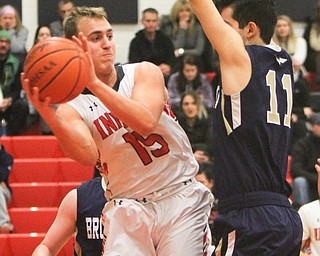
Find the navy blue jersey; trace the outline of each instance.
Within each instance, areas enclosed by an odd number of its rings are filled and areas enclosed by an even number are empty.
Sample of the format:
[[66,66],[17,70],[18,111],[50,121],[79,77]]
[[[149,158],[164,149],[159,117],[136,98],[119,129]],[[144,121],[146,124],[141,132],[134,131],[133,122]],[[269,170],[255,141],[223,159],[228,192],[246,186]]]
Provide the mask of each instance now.
[[288,197],[291,193],[291,189],[286,180],[286,174],[290,133],[290,123],[292,104],[293,78],[292,63],[289,56],[284,50],[263,46],[245,46],[252,62],[252,76],[247,86],[240,93],[230,96],[224,95],[219,86],[216,92],[216,100],[215,115],[213,119],[214,125],[214,151],[216,191],[218,199],[223,199],[243,193],[262,191],[269,191],[284,194]]
[[84,183],[77,188],[77,218],[76,225],[78,232],[76,238],[77,243],[80,245],[82,252],[82,256],[89,255],[101,255],[102,251],[103,231],[101,220],[101,216],[102,210],[106,202],[106,199],[104,195],[104,190],[101,183],[101,176]]

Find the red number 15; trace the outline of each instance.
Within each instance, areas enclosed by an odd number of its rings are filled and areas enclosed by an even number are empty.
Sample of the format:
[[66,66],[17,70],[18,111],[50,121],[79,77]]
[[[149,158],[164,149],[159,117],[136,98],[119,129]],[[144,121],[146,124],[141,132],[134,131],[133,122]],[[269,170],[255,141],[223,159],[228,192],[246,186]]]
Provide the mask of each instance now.
[[[153,156],[157,158],[169,153],[170,149],[167,143],[160,135],[156,134],[150,134],[147,138],[143,138],[142,136],[135,132],[131,132],[133,133],[127,133],[123,135],[124,140],[128,143],[134,148],[144,165],[149,165],[152,161],[150,154],[151,153]],[[149,147],[157,143],[161,146],[160,147],[149,152],[146,149],[146,147]]]

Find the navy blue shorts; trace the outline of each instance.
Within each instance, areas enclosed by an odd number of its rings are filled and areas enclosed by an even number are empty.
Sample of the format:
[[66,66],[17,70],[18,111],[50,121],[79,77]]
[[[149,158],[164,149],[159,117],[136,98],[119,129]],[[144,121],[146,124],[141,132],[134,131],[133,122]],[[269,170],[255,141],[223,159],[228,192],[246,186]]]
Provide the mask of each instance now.
[[[212,235],[216,246],[216,255],[249,256],[299,256],[302,236],[302,224],[298,213],[291,206],[286,197],[278,202],[276,197],[272,199],[277,201],[273,204],[266,204],[275,193],[264,192],[260,195],[255,194],[255,200],[248,200],[250,203],[245,202],[238,199],[234,201],[234,205],[237,205],[236,209],[228,203],[231,207],[223,208],[221,214],[219,204],[219,215],[214,222]],[[262,200],[266,195],[269,199]]]

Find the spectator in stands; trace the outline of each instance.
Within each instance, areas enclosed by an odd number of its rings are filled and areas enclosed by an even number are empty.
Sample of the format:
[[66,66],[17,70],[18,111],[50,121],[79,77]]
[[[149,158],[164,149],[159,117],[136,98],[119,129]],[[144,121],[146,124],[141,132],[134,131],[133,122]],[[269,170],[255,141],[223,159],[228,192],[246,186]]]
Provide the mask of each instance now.
[[179,123],[186,133],[188,137],[192,147],[193,153],[196,159],[200,163],[204,162],[209,163],[212,161],[212,127],[210,119],[208,118],[208,114],[197,92],[193,91],[190,91],[183,94],[180,105],[183,112],[177,116]]
[[312,109],[310,105],[309,99],[310,85],[306,78],[305,79],[306,71],[304,65],[307,55],[307,45],[306,40],[302,37],[296,36],[294,31],[293,24],[291,18],[285,15],[281,15],[277,17],[277,21],[273,38],[274,42],[279,45],[289,53],[292,58],[293,67],[294,71],[294,87],[293,98],[292,121],[292,126],[291,145],[293,145],[297,140],[305,135],[308,131],[306,121],[312,114]]
[[[320,212],[320,203],[319,198],[303,206],[299,209],[299,213],[302,221],[303,227],[303,231],[302,244],[301,249],[300,256],[313,255],[320,255],[320,236],[319,232],[320,228],[319,216]],[[320,198],[320,158],[319,158],[316,165],[316,169],[318,177],[318,194]]]
[[149,61],[153,63],[158,66],[161,70],[167,83],[168,78],[171,73],[171,65],[173,64],[175,56],[174,55],[174,49],[173,44],[170,38],[162,33],[159,29],[158,31],[159,22],[158,11],[153,8],[147,8],[142,12],[142,16],[141,23],[143,24],[144,28],[136,33],[135,38],[131,41],[129,51],[129,62],[132,63],[144,61]]
[[60,37],[64,37],[63,24],[63,20],[70,14],[74,7],[74,3],[70,0],[60,0],[58,3],[58,7],[59,19],[50,23],[50,28],[52,32],[52,36]]
[[20,98],[21,90],[20,74],[22,71],[22,65],[16,57],[10,52],[11,36],[9,31],[5,30],[0,30],[0,88],[2,92],[3,96],[3,100],[0,104],[0,120],[5,119],[7,123],[7,135],[12,136],[17,135],[26,127],[29,110],[28,103],[24,100]]
[[[160,30],[166,35],[170,37],[174,45],[175,61],[174,71],[177,71],[182,63],[183,56],[188,55],[194,55],[200,57],[204,51],[205,43],[205,37],[202,28],[196,19],[188,0],[176,0],[171,9],[169,16],[163,16],[160,23]],[[201,69],[203,68],[203,64],[201,61],[200,65]]]
[[72,190],[65,196],[60,205],[58,211],[56,218],[47,233],[44,239],[41,243],[35,250],[32,255],[37,256],[56,255],[63,247],[71,237],[75,234],[76,238],[74,249],[75,255],[101,255],[102,250],[103,232],[103,227],[101,221],[101,213],[106,201],[106,199],[104,195],[106,186],[105,187],[104,178],[98,177],[84,183],[77,188]]
[[304,72],[303,67],[307,54],[307,44],[305,39],[301,37],[295,35],[294,29],[293,27],[293,23],[290,17],[285,15],[280,15],[277,17],[277,21],[274,34],[273,36],[273,40],[284,49],[288,52],[292,59],[294,71],[294,81],[296,82],[298,80],[300,73]]
[[[319,89],[320,87],[320,2],[319,0],[315,7],[315,11],[314,16],[310,22],[305,32],[305,37],[307,37],[307,40],[309,44],[310,50],[311,50],[309,56],[313,59],[314,65],[314,69],[316,76],[316,82],[318,86]],[[312,53],[312,57],[311,56]]]
[[9,176],[13,162],[13,157],[6,151],[4,147],[0,144],[0,234],[9,233],[13,232],[14,228],[12,224],[10,222],[10,217],[8,213],[8,205],[11,199],[11,194],[12,192],[8,182]]
[[310,119],[310,131],[307,135],[300,139],[293,145],[292,152],[292,157],[291,174],[293,178],[293,202],[296,207],[299,207],[314,200],[318,198],[317,185],[317,174],[314,169],[314,165],[316,164],[318,156],[320,155],[320,113],[314,113]]
[[182,94],[189,91],[196,91],[199,95],[201,99],[207,110],[211,110],[213,107],[213,95],[212,88],[205,74],[200,72],[199,61],[197,57],[190,55],[184,56],[182,64],[177,72],[173,73],[170,77],[167,85],[169,96],[169,101],[172,107],[172,109],[177,115],[181,110],[180,106],[181,98]]
[[23,25],[21,21],[20,15],[14,7],[10,5],[4,5],[0,10],[0,26],[1,28],[6,30],[10,33],[11,37],[11,53],[12,53],[18,58],[21,63],[23,63],[27,53],[26,48],[26,43],[28,35],[28,30]]
[[317,1],[314,7],[313,14],[309,17],[308,17],[306,21],[307,25],[304,31],[303,37],[304,37],[307,43],[307,57],[305,62],[305,66],[307,71],[313,73],[315,72],[315,60],[316,52],[310,45],[310,32],[312,27],[314,23],[320,22],[320,1]]
[[36,30],[35,33],[34,41],[33,45],[34,45],[39,42],[46,39],[51,37],[52,35],[52,33],[50,27],[46,25],[39,25]]

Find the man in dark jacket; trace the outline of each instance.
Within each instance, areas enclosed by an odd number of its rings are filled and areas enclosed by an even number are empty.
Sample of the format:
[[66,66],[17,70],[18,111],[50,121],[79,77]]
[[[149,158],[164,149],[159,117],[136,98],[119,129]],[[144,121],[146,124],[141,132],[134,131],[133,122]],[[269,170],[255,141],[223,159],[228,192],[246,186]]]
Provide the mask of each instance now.
[[293,178],[293,201],[296,207],[300,207],[302,205],[312,201],[318,198],[317,185],[317,173],[314,168],[315,165],[320,154],[320,113],[314,113],[310,120],[310,132],[305,136],[300,139],[293,145],[292,152],[292,159],[291,174]]
[[13,231],[13,226],[10,222],[10,215],[9,217],[7,206],[11,199],[11,192],[12,192],[9,185],[8,180],[12,165],[13,165],[13,157],[6,151],[2,145],[0,145],[0,234],[5,233],[9,233]]
[[18,135],[27,124],[27,118],[29,113],[29,109],[27,101],[20,98],[21,89],[20,74],[22,70],[21,64],[17,58],[13,56],[10,50],[11,37],[9,32],[5,30],[0,30],[0,92],[2,95],[0,102],[0,120],[7,123],[8,125],[6,134],[1,135]]
[[130,45],[129,54],[129,62],[132,63],[144,61],[148,61],[153,63],[158,66],[161,70],[163,74],[166,81],[169,76],[171,72],[171,66],[175,58],[174,53],[174,48],[171,39],[158,30],[159,22],[158,11],[152,8],[148,8],[143,11],[141,21],[144,27],[145,28],[137,32],[135,38],[131,41]]

